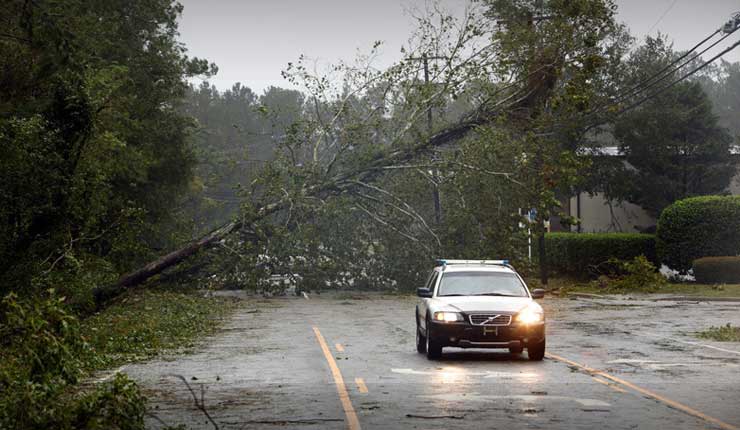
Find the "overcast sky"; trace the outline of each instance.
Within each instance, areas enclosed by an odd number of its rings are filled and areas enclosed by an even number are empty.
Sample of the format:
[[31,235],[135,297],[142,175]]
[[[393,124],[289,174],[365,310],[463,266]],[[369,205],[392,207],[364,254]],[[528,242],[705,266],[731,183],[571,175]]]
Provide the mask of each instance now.
[[[327,62],[333,62],[339,59],[351,60],[359,51],[367,52],[375,40],[383,40],[381,64],[389,64],[401,57],[399,50],[413,30],[413,21],[406,11],[424,6],[426,0],[180,0],[185,7],[180,22],[181,41],[187,45],[190,55],[209,59],[219,66],[219,75],[209,80],[220,89],[230,88],[235,82],[240,82],[259,93],[271,85],[289,87],[289,83],[283,80],[280,73],[288,62],[295,62],[301,54]],[[735,12],[740,11],[740,0],[616,0],[619,6],[618,19],[628,25],[633,35],[642,38],[647,34],[665,33],[673,41],[677,50],[688,49],[716,29]],[[450,11],[464,10],[467,0],[443,0],[443,5]],[[740,47],[725,57],[729,61],[740,61]],[[722,47],[727,46],[738,37],[731,36]],[[719,48],[704,55],[708,58],[723,48]]]

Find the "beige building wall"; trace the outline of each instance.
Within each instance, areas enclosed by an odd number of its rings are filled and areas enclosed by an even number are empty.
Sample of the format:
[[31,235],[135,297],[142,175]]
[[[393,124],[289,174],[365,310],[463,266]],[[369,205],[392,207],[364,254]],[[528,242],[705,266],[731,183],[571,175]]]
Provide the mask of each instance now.
[[[592,196],[584,193],[580,197],[581,232],[637,232],[641,229],[655,225],[656,220],[640,207],[634,204],[626,202],[621,204],[613,202],[611,207],[601,193]],[[729,192],[734,195],[740,195],[740,171],[729,185]],[[569,213],[573,216],[578,217],[578,202],[576,197],[572,197],[569,202]],[[578,231],[578,226],[572,226],[571,231]]]
[[[642,229],[655,225],[655,219],[648,214],[639,206],[626,202],[620,203],[612,202],[611,207],[601,193],[591,196],[585,193],[580,195],[580,206],[581,232],[637,232]],[[578,218],[578,199],[574,196],[570,201],[570,213]],[[573,226],[572,231],[578,231],[578,226]]]

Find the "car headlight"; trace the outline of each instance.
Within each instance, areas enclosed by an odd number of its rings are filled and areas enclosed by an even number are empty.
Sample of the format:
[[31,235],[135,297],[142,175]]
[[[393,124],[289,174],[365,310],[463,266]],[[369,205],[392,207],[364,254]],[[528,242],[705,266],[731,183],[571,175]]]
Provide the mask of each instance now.
[[434,312],[434,320],[441,322],[452,322],[463,321],[463,318],[461,314],[456,312]]
[[528,307],[521,311],[517,314],[516,321],[525,324],[532,324],[542,322],[544,319],[544,312],[540,309],[536,307]]

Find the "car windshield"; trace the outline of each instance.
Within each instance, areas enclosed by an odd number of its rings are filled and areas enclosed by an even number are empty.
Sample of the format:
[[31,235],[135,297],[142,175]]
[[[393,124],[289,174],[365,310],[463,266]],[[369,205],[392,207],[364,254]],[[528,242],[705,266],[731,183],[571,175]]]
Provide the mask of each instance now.
[[527,295],[524,285],[516,275],[512,273],[473,271],[468,272],[452,272],[444,273],[440,283],[437,296],[459,296],[480,295],[501,296],[526,297]]

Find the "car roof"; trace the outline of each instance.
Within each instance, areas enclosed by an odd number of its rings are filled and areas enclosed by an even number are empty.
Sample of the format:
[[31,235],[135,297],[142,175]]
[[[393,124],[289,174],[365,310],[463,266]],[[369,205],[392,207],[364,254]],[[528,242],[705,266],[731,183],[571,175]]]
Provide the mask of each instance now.
[[435,268],[441,272],[469,272],[473,271],[478,272],[488,272],[511,273],[517,273],[514,269],[508,266],[500,265],[493,265],[471,264],[457,264],[453,265],[447,265],[439,266]]

